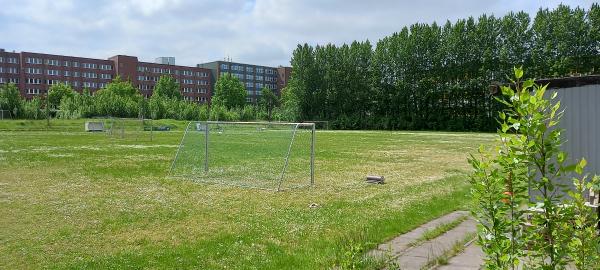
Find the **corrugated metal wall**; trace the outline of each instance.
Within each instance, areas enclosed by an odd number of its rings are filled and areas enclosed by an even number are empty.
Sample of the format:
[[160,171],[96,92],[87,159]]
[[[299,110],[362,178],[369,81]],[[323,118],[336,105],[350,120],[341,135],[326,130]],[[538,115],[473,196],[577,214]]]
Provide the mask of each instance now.
[[557,89],[550,89],[548,93],[557,92],[557,100],[561,100],[561,108],[565,111],[559,127],[565,129],[564,134],[565,141],[563,145],[563,150],[569,154],[570,161],[574,162],[583,157],[588,161],[586,168],[586,172],[592,174],[600,174],[600,85],[585,85],[587,86]]

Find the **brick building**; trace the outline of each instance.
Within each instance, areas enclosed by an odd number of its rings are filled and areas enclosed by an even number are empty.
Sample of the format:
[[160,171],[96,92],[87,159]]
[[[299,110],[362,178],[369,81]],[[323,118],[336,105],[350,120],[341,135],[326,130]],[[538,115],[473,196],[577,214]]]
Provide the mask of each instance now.
[[130,81],[136,86],[144,97],[150,97],[159,78],[163,75],[173,76],[180,85],[180,90],[185,100],[203,103],[209,103],[216,80],[225,73],[230,73],[240,79],[248,92],[247,102],[256,103],[260,97],[263,86],[270,89],[276,94],[280,96],[280,91],[286,86],[291,75],[291,67],[272,67],[238,63],[227,61],[217,61],[201,64],[194,67],[174,65],[175,61],[174,57],[160,57],[156,59],[156,63],[139,61],[135,56],[118,55],[105,59],[98,59],[27,52],[10,52],[0,49],[0,84],[9,83],[15,83],[24,97],[29,99],[37,95],[44,95],[53,84],[67,83],[76,91],[81,92],[87,88],[93,93],[98,90],[103,88],[117,76]]
[[26,52],[7,52],[0,48],[0,84],[7,83],[15,83],[24,97],[31,98],[36,95],[45,94],[51,85],[61,83],[67,83],[76,91],[82,92],[84,88],[89,89],[92,93],[104,87],[118,75],[122,78],[130,81],[139,89],[141,94],[147,97],[151,96],[156,83],[161,75],[172,75],[180,85],[180,89],[184,99],[201,103],[209,102],[212,91],[212,83],[209,69],[137,61],[137,57],[131,56],[118,55],[107,59],[96,59]]
[[289,79],[289,74],[284,81],[279,79],[278,70],[282,69],[282,72],[291,71],[291,68],[277,68],[272,67],[238,63],[227,61],[216,61],[196,65],[199,67],[207,68],[212,71],[211,75],[212,77],[213,87],[218,78],[226,73],[230,73],[239,79],[244,85],[248,93],[247,102],[256,103],[260,97],[262,88],[265,87],[272,90],[275,94],[280,95],[280,91],[287,83],[287,79]]
[[109,58],[114,64],[115,68],[115,73],[125,79],[132,81],[133,84],[138,86],[138,88],[144,97],[151,97],[155,85],[163,74],[173,76],[180,85],[180,90],[185,100],[203,103],[209,102],[212,92],[212,86],[210,74],[211,70],[205,68],[181,66],[138,61],[137,57],[120,55]]
[[279,66],[277,69],[278,80],[277,81],[278,88],[280,92],[287,86],[291,77],[292,68],[291,67],[287,67]]

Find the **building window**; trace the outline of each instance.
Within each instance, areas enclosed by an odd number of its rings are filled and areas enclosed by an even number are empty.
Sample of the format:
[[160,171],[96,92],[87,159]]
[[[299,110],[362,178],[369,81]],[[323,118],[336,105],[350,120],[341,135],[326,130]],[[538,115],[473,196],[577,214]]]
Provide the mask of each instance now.
[[97,64],[89,63],[82,63],[82,67],[86,69],[97,69]]
[[31,64],[42,64],[42,59],[38,58],[35,58],[29,57],[26,59],[26,63]]
[[183,80],[183,84],[193,84],[193,80],[189,79],[183,79],[182,82]]
[[256,75],[256,80],[262,81],[264,79],[262,75]]
[[183,92],[186,93],[191,93],[192,92],[192,88],[186,88],[188,87],[184,88],[183,87]]
[[152,71],[154,73],[161,73],[161,69],[159,68],[153,68]]
[[97,84],[93,82],[83,82],[83,86],[89,88],[96,88]]
[[73,77],[80,77],[80,72],[76,71],[74,72],[73,73]]
[[203,94],[207,93],[207,90],[204,88],[197,88],[196,91],[197,93],[201,93]]
[[105,88],[106,87],[106,83],[98,83],[98,87],[101,88]]
[[59,80],[52,80],[48,79],[47,81],[46,79],[46,84],[49,85],[56,85],[61,83],[61,81]]
[[77,81],[73,81],[72,84],[74,87],[78,87],[79,86],[79,82]]
[[92,72],[86,73],[88,72],[83,72],[82,75],[83,78],[97,78],[97,74]]
[[254,71],[252,67],[246,67],[246,72],[253,73],[253,71]]
[[248,97],[247,96],[246,101],[247,103],[251,103],[252,102],[252,98]]
[[0,77],[0,84],[6,83],[6,79],[2,77]]
[[100,69],[105,70],[112,70],[112,66],[110,65],[101,64],[100,67]]
[[110,74],[101,74],[101,78],[104,79],[108,79],[108,80],[112,79],[112,75]]
[[263,87],[263,83],[256,83],[256,88],[258,89],[262,89]]
[[4,58],[2,57],[0,57],[0,63],[3,63],[4,62]]
[[41,79],[37,78],[27,78],[27,83],[30,84],[41,84]]
[[260,74],[264,73],[264,69],[262,68],[258,68],[257,66],[256,71],[256,73],[260,73]]
[[72,62],[72,66],[77,68],[78,66],[79,68],[79,62]]
[[183,70],[182,73],[184,76],[193,76],[193,72],[188,70]]
[[246,87],[251,88],[255,87],[253,86],[255,85],[251,82],[246,82]]
[[228,69],[228,65],[226,64],[221,64],[221,69],[226,70]]
[[33,95],[37,95],[40,94],[40,89],[34,88],[28,88],[27,90],[27,94]]
[[68,67],[69,65],[69,61],[64,61],[63,64],[64,67]]
[[47,59],[46,62],[47,65],[58,66],[60,65],[60,61],[58,60],[51,59]]
[[274,71],[271,69],[266,69],[266,74],[274,74]]
[[47,70],[47,75],[55,76],[59,76],[59,70]]
[[199,80],[197,81],[198,85],[208,85],[208,81],[204,80]]
[[25,71],[28,74],[41,74],[41,69],[39,68],[26,68]]
[[254,78],[254,76],[252,75],[247,74],[246,77],[247,80],[253,80]]
[[13,83],[17,84],[19,83],[19,79],[17,78],[9,78],[8,81],[9,83]]

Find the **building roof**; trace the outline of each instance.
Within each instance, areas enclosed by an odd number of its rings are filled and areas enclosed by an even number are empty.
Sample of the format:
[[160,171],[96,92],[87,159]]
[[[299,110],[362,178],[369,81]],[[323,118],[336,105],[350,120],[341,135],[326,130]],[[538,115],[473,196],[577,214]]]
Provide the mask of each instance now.
[[544,85],[549,84],[548,88],[567,88],[583,86],[588,85],[593,85],[600,84],[600,75],[586,75],[582,76],[577,76],[557,78],[552,78],[542,79],[536,80],[536,83]]

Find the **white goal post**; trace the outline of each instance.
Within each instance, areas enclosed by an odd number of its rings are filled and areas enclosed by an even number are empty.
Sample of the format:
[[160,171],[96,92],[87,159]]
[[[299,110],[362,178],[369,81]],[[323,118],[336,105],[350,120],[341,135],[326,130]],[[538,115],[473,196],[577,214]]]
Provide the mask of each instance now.
[[315,173],[314,167],[315,159],[315,123],[248,122],[198,121],[188,123],[170,168],[170,175],[187,178],[200,182],[204,182],[267,189],[279,190],[310,186],[314,185]]

